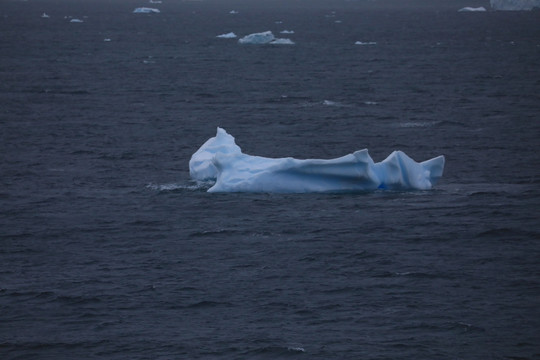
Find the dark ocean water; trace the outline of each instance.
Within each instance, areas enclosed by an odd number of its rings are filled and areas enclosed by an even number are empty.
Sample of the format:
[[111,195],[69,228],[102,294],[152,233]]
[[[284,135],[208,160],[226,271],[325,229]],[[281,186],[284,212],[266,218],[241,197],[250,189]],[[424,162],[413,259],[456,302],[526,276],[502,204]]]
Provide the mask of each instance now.
[[[540,154],[540,12],[458,13],[462,6],[489,6],[487,1],[390,2],[386,1],[163,1],[162,5],[137,1],[6,0],[0,6],[0,359],[540,359]],[[219,127],[227,129],[247,154],[275,157],[334,158],[367,147],[376,162],[399,148],[419,162],[444,153],[447,161],[444,176],[432,191],[286,195],[266,194],[210,194],[189,180],[188,162],[191,156]],[[268,30],[296,42],[294,46],[240,46],[235,39],[217,39],[217,35],[233,31],[239,36]],[[159,7],[161,14],[131,14],[137,6]],[[356,41],[377,43],[373,45],[355,45]],[[85,22],[70,23],[69,15]]]

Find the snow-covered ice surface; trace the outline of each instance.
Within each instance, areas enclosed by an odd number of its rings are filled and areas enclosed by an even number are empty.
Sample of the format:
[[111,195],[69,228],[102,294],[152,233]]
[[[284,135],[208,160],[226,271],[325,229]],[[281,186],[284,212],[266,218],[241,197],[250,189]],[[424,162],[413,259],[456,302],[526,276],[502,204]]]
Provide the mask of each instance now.
[[401,151],[394,151],[383,162],[375,163],[365,149],[337,158],[327,160],[319,159],[269,158],[244,154],[236,143],[234,137],[218,127],[216,136],[209,139],[192,155],[189,164],[190,176],[196,181],[216,181],[208,192],[256,192],[279,193],[342,192],[370,191],[378,189],[401,190],[430,190],[442,175],[445,162],[444,155],[420,163],[416,162]]
[[160,13],[160,10],[155,8],[141,7],[134,9],[133,13]]
[[540,0],[490,0],[490,4],[493,9],[496,10],[521,11],[519,10],[531,10],[534,8],[540,8]]

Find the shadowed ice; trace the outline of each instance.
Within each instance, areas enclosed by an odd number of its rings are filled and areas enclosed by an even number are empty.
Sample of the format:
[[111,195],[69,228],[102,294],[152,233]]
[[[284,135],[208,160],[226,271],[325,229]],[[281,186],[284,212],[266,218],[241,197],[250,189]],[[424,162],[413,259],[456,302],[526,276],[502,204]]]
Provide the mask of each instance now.
[[208,192],[256,192],[279,193],[342,192],[369,191],[379,189],[402,190],[430,190],[442,175],[445,161],[443,155],[420,163],[416,162],[401,151],[395,151],[382,162],[374,163],[366,148],[338,158],[325,160],[320,159],[269,158],[244,154],[236,143],[234,137],[218,127],[216,136],[209,139],[192,155],[189,164],[190,174],[193,179],[199,181],[216,181]]

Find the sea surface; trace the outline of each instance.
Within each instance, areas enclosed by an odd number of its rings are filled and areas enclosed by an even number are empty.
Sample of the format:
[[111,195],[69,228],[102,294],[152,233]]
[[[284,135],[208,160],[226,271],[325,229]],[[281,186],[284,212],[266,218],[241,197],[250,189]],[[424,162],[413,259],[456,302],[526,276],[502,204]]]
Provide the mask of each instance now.
[[[0,7],[0,359],[540,359],[540,12],[457,12],[464,6],[489,6],[489,1],[235,0],[172,1],[151,4],[145,1],[5,0]],[[191,156],[220,126],[232,134],[245,153],[270,157],[335,158],[366,147],[376,162],[398,149],[419,161],[445,154],[446,171],[432,191],[383,191],[343,194],[208,194],[206,186],[190,181],[188,163]],[[239,36],[270,30],[295,45],[242,45],[216,36],[231,32]],[[132,14],[135,7],[158,7],[160,14]]]

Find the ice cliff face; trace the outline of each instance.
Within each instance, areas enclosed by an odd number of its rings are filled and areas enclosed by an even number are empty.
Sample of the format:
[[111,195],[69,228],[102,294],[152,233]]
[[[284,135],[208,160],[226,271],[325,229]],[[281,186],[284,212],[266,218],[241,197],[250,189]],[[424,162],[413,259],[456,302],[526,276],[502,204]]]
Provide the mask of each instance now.
[[339,158],[326,160],[320,159],[268,158],[244,154],[235,142],[234,138],[223,129],[218,128],[216,136],[206,141],[192,156],[189,163],[191,178],[200,181],[216,181],[208,192],[257,192],[280,193],[339,192],[369,191],[379,189],[404,190],[429,190],[443,174],[445,160],[443,155],[420,163],[416,162],[401,151],[395,151],[382,162],[374,163],[366,148]]
[[540,0],[490,0],[490,4],[493,9],[496,10],[521,11],[519,10],[531,10],[534,8],[540,9]]

